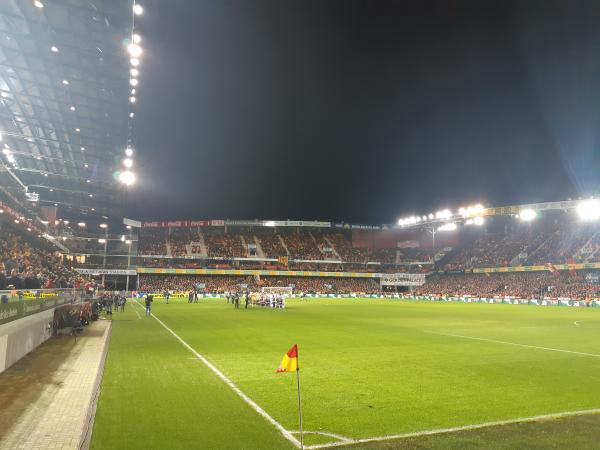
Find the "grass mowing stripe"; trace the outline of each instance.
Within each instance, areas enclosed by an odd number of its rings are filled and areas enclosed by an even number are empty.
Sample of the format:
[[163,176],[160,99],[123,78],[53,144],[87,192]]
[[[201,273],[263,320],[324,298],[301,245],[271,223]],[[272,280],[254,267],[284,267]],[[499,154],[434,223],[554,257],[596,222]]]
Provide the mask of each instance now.
[[344,446],[348,446],[357,444],[418,437],[437,435],[487,428],[498,426],[538,421],[543,420],[554,419],[600,413],[600,408],[587,410],[577,411],[571,411],[535,416],[488,422],[476,424],[439,429],[427,430],[417,432],[368,438],[354,439],[350,441],[326,444],[319,444],[306,447],[307,450],[323,449]]
[[[254,410],[280,431],[285,438],[297,447],[300,447],[300,442],[287,430],[264,410],[255,402],[243,392],[226,376],[215,366],[180,337],[154,314],[152,313],[152,317],[172,335],[186,348],[200,360]],[[139,307],[144,308],[138,301],[134,301]]]
[[600,354],[595,354],[583,352],[561,349],[551,348],[547,347],[516,343],[485,338],[474,337],[454,334],[435,332],[427,331],[427,333],[451,337],[474,340],[482,341],[515,346],[551,351],[594,357],[600,357]]

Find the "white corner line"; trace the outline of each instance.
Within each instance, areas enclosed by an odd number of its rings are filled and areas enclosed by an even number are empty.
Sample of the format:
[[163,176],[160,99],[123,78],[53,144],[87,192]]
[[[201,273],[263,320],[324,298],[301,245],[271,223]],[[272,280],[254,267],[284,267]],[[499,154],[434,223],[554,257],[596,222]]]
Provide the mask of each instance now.
[[[283,436],[296,447],[300,449],[300,442],[287,430],[277,421],[242,391],[238,388],[236,384],[225,375],[215,366],[202,355],[200,354],[156,316],[152,312],[151,316],[171,334],[200,361],[202,362],[227,385],[243,400],[254,410],[260,415],[264,417],[267,421],[280,431]],[[144,308],[137,300],[134,301],[139,307]]]
[[542,350],[558,352],[573,354],[584,356],[595,357],[600,358],[600,354],[596,354],[576,351],[546,347],[524,344],[498,340],[483,338],[454,334],[434,332],[430,331],[425,331],[426,333],[444,336],[466,339],[482,341],[495,343],[509,345]]
[[356,444],[407,438],[450,433],[506,425],[536,421],[541,420],[600,413],[600,408],[586,410],[570,411],[511,419],[487,422],[481,423],[447,428],[427,430],[400,434],[358,439],[354,439],[348,442],[341,442],[320,444],[309,446],[305,446],[305,449],[310,450],[323,449]]

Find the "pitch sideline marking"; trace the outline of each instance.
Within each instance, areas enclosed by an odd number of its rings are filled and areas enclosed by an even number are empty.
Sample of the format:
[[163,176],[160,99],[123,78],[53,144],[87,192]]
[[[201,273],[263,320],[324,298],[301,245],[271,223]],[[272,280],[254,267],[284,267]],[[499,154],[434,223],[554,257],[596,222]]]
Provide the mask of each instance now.
[[542,350],[560,352],[585,356],[596,357],[600,358],[600,354],[596,354],[569,350],[538,346],[497,340],[491,339],[468,336],[461,335],[455,334],[434,332],[430,331],[426,331],[427,333],[436,335],[453,337],[465,339],[476,340],[496,343],[515,346],[538,349]]
[[[317,431],[308,431],[304,430],[302,434],[313,434],[320,435],[333,438],[344,443],[350,444],[355,442],[353,438],[349,438],[341,435],[327,432]],[[290,431],[290,433],[295,434],[300,434],[300,431]],[[318,444],[321,445],[331,445],[336,443],[326,443],[324,444]],[[305,446],[305,448],[310,448],[310,446]]]
[[[227,385],[243,400],[260,415],[279,430],[284,437],[296,447],[300,449],[300,442],[286,429],[255,402],[242,391],[238,388],[236,384],[225,375],[215,366],[202,355],[200,354],[155,315],[151,312],[151,316],[171,334],[198,359],[202,362]],[[135,302],[139,307],[144,308],[136,299]]]
[[539,420],[550,419],[600,413],[600,408],[586,410],[570,411],[519,418],[495,421],[481,423],[447,428],[426,430],[423,431],[367,438],[353,439],[348,442],[341,442],[329,444],[320,444],[304,447],[308,450],[322,449],[354,444],[365,443],[377,441],[381,441],[440,434],[445,434],[455,432],[465,431],[490,427],[538,421]]

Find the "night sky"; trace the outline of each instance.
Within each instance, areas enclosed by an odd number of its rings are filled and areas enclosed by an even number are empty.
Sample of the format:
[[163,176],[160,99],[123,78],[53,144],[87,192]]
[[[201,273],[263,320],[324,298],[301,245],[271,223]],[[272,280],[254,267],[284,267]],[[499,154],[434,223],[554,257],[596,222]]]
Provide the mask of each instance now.
[[129,197],[127,216],[142,219],[268,219],[341,220],[357,223],[391,223],[399,217],[481,202],[493,206],[574,198],[600,191],[600,1],[433,1],[147,0],[138,24],[144,47],[135,130],[138,182]]

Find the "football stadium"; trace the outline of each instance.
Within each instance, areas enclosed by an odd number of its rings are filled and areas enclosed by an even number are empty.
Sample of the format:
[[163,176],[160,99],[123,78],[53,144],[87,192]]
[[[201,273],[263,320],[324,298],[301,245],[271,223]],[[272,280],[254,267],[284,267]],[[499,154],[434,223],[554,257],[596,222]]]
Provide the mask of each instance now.
[[[0,449],[435,449],[598,448],[600,413],[600,239],[600,199],[597,68],[588,50],[600,43],[598,4],[545,3],[407,2],[258,2],[97,0],[0,0]],[[559,85],[539,83],[535,105],[565,105],[543,123],[521,115],[531,80],[550,80],[551,63],[515,82],[506,38],[517,17],[521,42],[532,61],[560,61]],[[405,74],[397,50],[427,54],[434,47],[427,75]],[[463,99],[448,110],[432,91]],[[555,127],[551,147],[534,134]],[[419,128],[419,145],[401,139]],[[424,116],[411,107],[412,101],[428,106]],[[525,47],[544,39],[557,45],[547,47]],[[449,40],[441,49],[432,27]],[[453,136],[445,134],[441,117],[447,118]],[[404,43],[409,32],[422,38]]]

